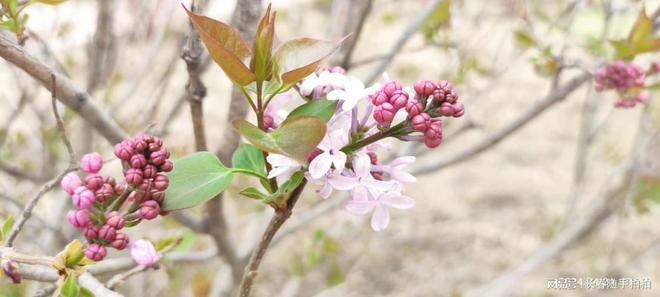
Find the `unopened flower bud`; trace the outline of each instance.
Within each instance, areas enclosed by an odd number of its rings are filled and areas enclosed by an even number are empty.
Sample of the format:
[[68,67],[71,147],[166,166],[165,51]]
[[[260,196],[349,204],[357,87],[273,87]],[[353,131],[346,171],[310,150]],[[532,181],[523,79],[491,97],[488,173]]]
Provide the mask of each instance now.
[[101,187],[104,183],[103,177],[95,174],[87,175],[84,179],[84,186],[93,191],[95,191],[101,188]]
[[164,191],[161,191],[154,189],[150,191],[150,199],[151,199],[159,203],[159,204],[163,202],[164,197],[165,193]]
[[110,186],[114,187],[116,185],[116,181],[114,177],[109,176],[105,176],[103,179],[103,182],[110,185]]
[[[157,167],[151,164],[147,164],[143,169],[143,178],[152,178],[156,176],[158,172],[158,171]],[[165,166],[166,165],[165,163],[161,166]]]
[[453,116],[455,112],[454,108],[452,104],[448,102],[443,102],[437,110],[438,114],[442,115],[443,116]]
[[160,211],[160,207],[158,203],[157,202],[152,200],[147,200],[149,201],[144,201],[141,205],[139,211],[140,216],[144,219],[149,220],[153,219],[157,217]]
[[127,198],[129,202],[140,203],[143,201],[148,200],[150,197],[148,193],[141,191],[134,191],[129,194],[128,198]]
[[109,199],[115,195],[115,189],[109,184],[103,184],[101,188],[95,191],[95,196],[97,201],[104,203],[109,200]]
[[397,110],[405,107],[408,102],[408,98],[409,98],[408,94],[404,91],[400,90],[394,92],[392,96],[389,97],[389,102]]
[[263,124],[265,129],[269,129],[273,127],[274,125],[274,120],[272,116],[268,115],[264,115],[263,118]]
[[457,102],[452,105],[454,112],[453,117],[457,117],[455,118],[461,117],[464,113],[464,107],[463,103],[459,102]]
[[115,145],[114,150],[114,154],[120,159],[126,161],[130,160],[131,157],[134,153],[133,148],[130,147],[125,145],[124,142]]
[[116,211],[111,211],[113,212],[110,212],[105,215],[106,221],[106,225],[110,226],[117,230],[119,230],[123,228],[125,224],[125,219],[123,215]]
[[99,228],[96,226],[92,225],[88,225],[88,226],[83,228],[82,233],[85,238],[89,241],[96,239],[98,236],[98,232]]
[[148,144],[148,150],[153,153],[154,152],[158,151],[160,149],[160,145],[159,147],[158,144],[152,142]]
[[135,262],[139,265],[150,266],[155,264],[160,260],[160,256],[154,247],[152,243],[146,240],[139,240],[129,244],[129,247],[131,255]]
[[123,250],[127,246],[129,242],[129,236],[123,233],[117,233],[114,240],[112,241],[111,246],[116,249],[119,250]]
[[142,139],[138,139],[136,140],[135,140],[133,145],[134,147],[134,151],[140,153],[144,152],[148,147],[148,145],[146,141]]
[[373,105],[377,106],[382,104],[386,102],[388,102],[388,96],[384,93],[381,91],[379,91],[371,95],[369,95],[369,98],[373,104]]
[[147,161],[144,155],[142,154],[136,154],[132,156],[131,157],[129,162],[132,168],[141,169],[145,166],[147,165]]
[[167,188],[169,184],[169,180],[168,177],[162,174],[159,174],[154,178],[153,183],[153,187],[158,190],[163,191],[165,191]]
[[435,138],[431,138],[425,137],[424,140],[425,145],[429,148],[434,148],[438,146],[442,143],[442,139],[441,137]]
[[84,210],[70,210],[67,214],[67,219],[68,221],[73,227],[78,228],[82,228],[87,227],[90,223],[91,221],[90,214],[87,210],[83,209]]
[[101,169],[103,166],[103,161],[102,156],[98,153],[94,152],[85,155],[82,157],[80,165],[82,170],[88,173],[98,173]]
[[396,110],[390,103],[386,102],[381,105],[377,106],[376,107],[374,111],[373,116],[374,120],[379,124],[383,124],[390,123],[394,118],[396,111]]
[[161,150],[163,149],[156,151],[151,153],[150,158],[150,163],[157,166],[164,164],[165,160],[166,162],[168,152],[165,150]]
[[97,262],[103,260],[107,254],[107,252],[106,248],[98,244],[93,243],[95,244],[92,244],[87,248],[85,252],[85,256],[90,259]]
[[409,117],[411,118],[423,112],[424,111],[424,107],[420,101],[414,98],[410,98],[412,99],[409,99],[406,105],[405,109],[408,114]]
[[21,275],[19,271],[19,265],[13,261],[2,260],[2,268],[4,273],[7,277],[11,279],[12,283],[17,284],[21,283]]
[[76,173],[72,172],[71,172],[66,175],[62,178],[61,185],[62,189],[70,195],[74,193],[75,189],[81,186],[82,182],[80,178]]
[[128,184],[136,186],[137,185],[141,184],[143,180],[143,174],[142,170],[133,168],[130,168],[124,172],[125,179]]
[[173,165],[172,161],[168,160],[166,160],[160,167],[161,170],[165,172],[169,172],[173,169]]
[[128,187],[126,183],[122,182],[123,183],[118,183],[114,188],[115,195],[121,195]]
[[81,209],[89,209],[93,207],[93,204],[95,200],[95,196],[93,192],[83,186],[76,188],[73,195],[72,194],[72,199],[75,205]]
[[99,230],[98,233],[98,237],[102,240],[109,242],[113,241],[115,239],[116,233],[116,229],[111,226],[107,225],[103,225]]
[[387,97],[389,97],[393,96],[395,91],[398,91],[402,89],[401,84],[397,81],[390,81],[386,83],[385,83],[382,88],[382,92],[384,92]]
[[420,80],[416,82],[415,81],[414,88],[415,92],[421,96],[426,97],[432,95],[437,86],[436,83],[430,80]]
[[431,123],[431,117],[426,113],[420,113],[412,118],[411,120],[411,124],[412,128],[418,131],[424,132],[424,131],[428,130],[429,127]]

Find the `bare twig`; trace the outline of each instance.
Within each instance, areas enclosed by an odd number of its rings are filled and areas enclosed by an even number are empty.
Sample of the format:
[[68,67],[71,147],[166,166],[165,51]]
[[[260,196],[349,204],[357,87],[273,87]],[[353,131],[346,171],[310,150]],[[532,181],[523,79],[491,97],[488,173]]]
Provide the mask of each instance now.
[[106,282],[106,287],[111,290],[114,290],[115,287],[123,282],[130,277],[146,270],[150,267],[148,266],[142,265],[138,265],[127,271],[116,275]]
[[591,78],[591,74],[585,73],[572,79],[559,88],[554,89],[542,100],[508,125],[475,145],[468,148],[457,155],[447,158],[428,163],[413,170],[414,174],[426,174],[467,160],[493,147],[506,138],[523,127],[552,106],[562,101],[570,94]]
[[353,53],[360,38],[365,22],[371,11],[373,0],[334,0],[332,6],[332,23],[345,25],[341,26],[328,26],[331,30],[331,40],[339,39],[350,34],[352,34],[337,51],[331,58],[330,64],[340,66],[348,70],[352,65],[351,61]]
[[56,92],[57,88],[55,86],[57,83],[55,75],[51,75],[52,83],[52,103],[53,113],[57,122],[58,128],[61,134],[62,139],[67,149],[69,156],[69,165],[66,170],[61,173],[53,180],[49,182],[38,192],[36,196],[29,201],[22,212],[20,219],[14,225],[7,238],[5,246],[10,247],[12,246],[14,241],[31,215],[33,210],[36,206],[43,195],[44,195],[59,183],[64,176],[68,173],[75,170],[75,158],[72,146],[66,134],[63,123],[56,108],[56,99],[57,97]]
[[392,48],[388,51],[386,58],[381,60],[379,64],[374,69],[367,77],[366,84],[372,84],[386,69],[389,64],[393,59],[401,50],[407,42],[424,23],[432,13],[436,11],[438,7],[444,0],[432,0],[423,8],[422,12],[411,21],[399,37]]
[[79,113],[88,123],[94,127],[111,143],[117,143],[128,137],[127,134],[122,130],[112,118],[105,113],[91,100],[91,96],[86,92],[77,87],[70,79],[63,75],[55,73],[52,68],[44,64],[28,53],[20,46],[14,42],[4,33],[0,33],[0,56],[24,71],[39,82],[50,91],[54,91],[51,82],[51,74],[55,74],[57,82],[55,88],[58,94],[58,99],[64,104]]

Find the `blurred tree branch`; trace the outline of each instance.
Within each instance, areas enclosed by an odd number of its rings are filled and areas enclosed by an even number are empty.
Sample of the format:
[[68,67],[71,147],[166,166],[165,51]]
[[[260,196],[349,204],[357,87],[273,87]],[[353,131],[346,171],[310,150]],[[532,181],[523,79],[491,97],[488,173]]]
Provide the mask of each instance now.
[[329,64],[334,66],[336,65],[348,70],[352,65],[352,56],[357,44],[360,39],[363,28],[372,8],[373,0],[333,0],[332,7],[331,22],[337,24],[344,24],[344,26],[330,26],[331,31],[330,36],[330,40],[337,40],[347,35],[352,34],[343,44],[331,58]]

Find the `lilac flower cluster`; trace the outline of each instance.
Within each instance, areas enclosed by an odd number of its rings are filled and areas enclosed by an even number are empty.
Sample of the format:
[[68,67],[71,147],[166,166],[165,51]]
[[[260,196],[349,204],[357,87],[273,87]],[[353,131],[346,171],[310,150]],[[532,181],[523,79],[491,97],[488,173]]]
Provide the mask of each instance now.
[[[415,161],[415,156],[402,156],[388,163],[379,162],[377,152],[386,146],[384,139],[395,138],[406,141],[420,141],[430,148],[438,146],[442,140],[442,117],[461,117],[464,113],[464,107],[450,83],[446,81],[436,82],[426,80],[418,81],[412,88],[403,88],[399,81],[388,80],[381,86],[366,87],[358,78],[347,76],[342,69],[330,68],[309,76],[298,85],[300,94],[308,100],[334,100],[338,102],[335,112],[327,124],[327,134],[309,158],[309,164],[302,164],[283,155],[269,154],[266,160],[273,166],[268,178],[288,179],[294,172],[307,169],[305,175],[308,181],[319,186],[317,193],[324,199],[330,197],[334,191],[349,191],[352,195],[344,207],[348,212],[357,215],[371,214],[371,227],[377,231],[387,228],[390,218],[388,209],[408,209],[414,205],[414,200],[404,195],[404,185],[416,181],[415,177],[406,171],[406,167]],[[271,110],[272,114],[278,114],[280,118],[287,111]],[[279,104],[280,97],[276,97],[272,104]]]
[[118,232],[125,227],[131,227],[137,225],[142,219],[149,220],[156,218],[161,212],[160,207],[163,200],[165,191],[169,184],[169,179],[162,173],[172,171],[173,163],[168,159],[170,154],[163,144],[161,139],[145,134],[141,134],[134,138],[123,141],[115,146],[114,153],[121,160],[124,167],[124,182],[117,182],[112,176],[103,176],[98,174],[103,166],[102,156],[98,153],[86,154],[81,160],[81,168],[87,175],[82,179],[75,173],[71,173],[65,176],[61,182],[61,186],[71,197],[73,202],[78,209],[69,211],[67,217],[70,224],[80,230],[89,243],[88,247],[85,252],[86,257],[92,260],[99,261],[103,259],[107,253],[106,247],[112,247],[118,250],[126,248],[129,243],[129,238],[126,234]]
[[595,77],[595,89],[600,92],[606,90],[614,90],[619,94],[620,98],[614,105],[619,108],[631,108],[635,106],[639,103],[645,103],[648,99],[648,94],[643,92],[646,76],[644,69],[640,66],[634,63],[628,63],[619,60],[608,64],[598,70]]

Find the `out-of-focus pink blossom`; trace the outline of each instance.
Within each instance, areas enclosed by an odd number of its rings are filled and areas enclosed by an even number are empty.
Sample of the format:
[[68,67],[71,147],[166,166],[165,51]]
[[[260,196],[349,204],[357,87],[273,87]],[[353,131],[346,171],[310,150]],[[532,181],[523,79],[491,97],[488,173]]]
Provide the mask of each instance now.
[[71,172],[66,175],[63,178],[60,184],[63,190],[70,195],[73,195],[75,189],[81,186],[82,182],[79,176],[74,172]]
[[150,266],[156,264],[160,260],[160,256],[155,249],[153,245],[150,241],[142,239],[131,243],[128,246],[130,250],[131,255],[134,261],[139,265]]
[[401,183],[406,183],[415,182],[416,178],[405,170],[405,167],[413,163],[417,158],[413,156],[403,156],[395,159],[388,165],[382,165],[378,164],[376,165],[372,165],[372,171],[383,172],[389,174],[391,178]]
[[372,212],[371,223],[372,230],[379,231],[385,229],[389,224],[390,219],[389,208],[404,209],[408,209],[414,207],[414,200],[397,192],[390,191],[374,196],[377,198],[369,197],[372,199],[362,200],[355,200],[357,199],[348,200],[345,207],[348,212],[357,215],[365,215]]
[[80,165],[82,170],[88,173],[97,173],[102,169],[103,165],[103,160],[102,156],[98,153],[97,152],[93,152],[93,153],[86,154],[82,157]]

